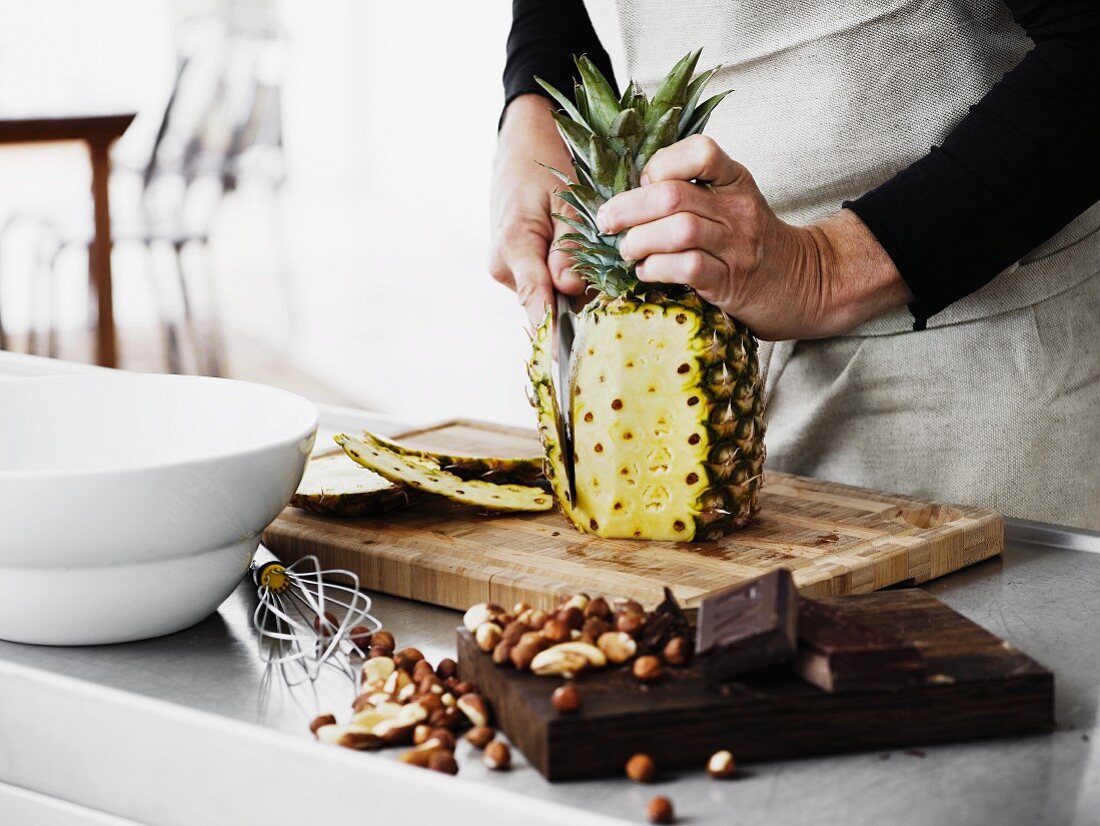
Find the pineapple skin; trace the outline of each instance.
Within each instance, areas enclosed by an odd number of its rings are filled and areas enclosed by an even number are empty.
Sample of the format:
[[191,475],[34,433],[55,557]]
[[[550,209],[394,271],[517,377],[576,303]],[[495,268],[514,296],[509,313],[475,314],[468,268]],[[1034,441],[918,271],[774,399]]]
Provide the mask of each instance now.
[[530,370],[548,474],[563,513],[580,531],[608,538],[688,541],[713,540],[747,524],[757,510],[765,456],[762,388],[754,339],[746,328],[689,290],[674,298],[659,290],[642,295],[601,296],[585,310],[575,347],[570,397],[573,405],[576,499],[570,503],[564,490],[559,417],[550,366],[548,321],[537,332]]

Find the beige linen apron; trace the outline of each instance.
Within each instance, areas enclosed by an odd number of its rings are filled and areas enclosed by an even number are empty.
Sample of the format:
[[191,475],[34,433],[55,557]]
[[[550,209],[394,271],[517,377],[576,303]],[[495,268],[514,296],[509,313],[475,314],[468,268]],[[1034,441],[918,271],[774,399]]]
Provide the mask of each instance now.
[[[763,345],[768,396],[768,467],[881,489],[997,508],[1008,515],[1100,529],[1100,210],[1099,203],[981,289],[930,318],[927,331],[912,332],[912,318],[904,308],[879,317],[840,338]],[[736,90],[716,112],[707,130],[729,154],[749,168],[774,209],[785,220],[801,225],[829,214],[922,156],[1032,47],[1001,0],[736,0],[585,0],[594,26],[622,84],[632,77],[651,93],[672,63],[692,48],[704,46],[702,66],[722,65],[711,86]]]

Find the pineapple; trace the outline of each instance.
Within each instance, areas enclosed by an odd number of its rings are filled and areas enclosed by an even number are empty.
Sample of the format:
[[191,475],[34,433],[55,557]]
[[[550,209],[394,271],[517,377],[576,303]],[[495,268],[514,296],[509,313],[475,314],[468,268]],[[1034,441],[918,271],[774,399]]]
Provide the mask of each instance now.
[[574,230],[563,238],[573,244],[574,268],[597,294],[581,315],[573,353],[570,393],[576,473],[575,498],[570,502],[565,488],[560,417],[552,379],[549,314],[536,332],[529,370],[549,477],[561,510],[579,530],[604,537],[686,541],[717,538],[748,523],[756,510],[765,452],[762,391],[755,340],[747,328],[684,286],[642,284],[618,251],[619,236],[600,235],[595,219],[598,208],[615,194],[638,186],[640,171],[658,149],[701,131],[725,92],[700,102],[702,90],[716,69],[691,78],[700,54],[695,50],[677,63],[650,101],[633,81],[620,99],[587,57],[576,61],[583,82],[575,86],[575,102],[539,80],[564,109],[553,117],[573,156],[577,182],[554,170],[568,186],[558,195],[576,214],[557,216]]

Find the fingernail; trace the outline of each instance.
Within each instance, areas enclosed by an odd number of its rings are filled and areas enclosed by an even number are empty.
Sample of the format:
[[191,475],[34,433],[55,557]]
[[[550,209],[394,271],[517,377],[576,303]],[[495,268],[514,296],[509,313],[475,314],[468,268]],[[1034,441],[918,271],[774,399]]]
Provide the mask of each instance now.
[[597,212],[596,219],[597,227],[601,234],[610,234],[610,225],[606,218],[605,207],[600,207]]
[[644,278],[645,271],[645,267],[644,262],[641,262],[636,265],[635,270],[636,273],[639,278]]

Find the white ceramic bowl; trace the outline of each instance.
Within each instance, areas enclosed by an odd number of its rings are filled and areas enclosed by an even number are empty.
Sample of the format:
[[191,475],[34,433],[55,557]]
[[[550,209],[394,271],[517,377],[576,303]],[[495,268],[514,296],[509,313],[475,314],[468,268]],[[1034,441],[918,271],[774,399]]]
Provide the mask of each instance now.
[[186,628],[211,614],[239,583],[264,529],[286,505],[298,485],[315,438],[318,418],[316,407],[296,395],[267,386],[203,377],[104,373],[29,378],[0,383],[0,638],[19,642],[72,645],[120,642],[162,635]]

